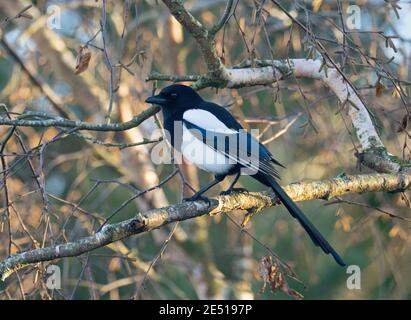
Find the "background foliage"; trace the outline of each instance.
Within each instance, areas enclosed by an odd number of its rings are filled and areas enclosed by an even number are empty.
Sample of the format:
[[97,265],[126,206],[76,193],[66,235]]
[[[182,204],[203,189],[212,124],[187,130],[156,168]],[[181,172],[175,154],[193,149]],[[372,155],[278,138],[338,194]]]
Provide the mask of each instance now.
[[[405,193],[376,193],[347,196],[337,201],[313,201],[301,204],[303,210],[349,264],[359,265],[362,272],[362,290],[348,290],[346,286],[347,273],[314,246],[302,229],[282,207],[271,208],[256,216],[243,232],[239,226],[243,212],[213,218],[203,217],[122,241],[78,257],[57,261],[62,271],[62,288],[53,292],[45,290],[44,267],[23,269],[5,283],[0,283],[0,298],[126,299],[135,296],[144,299],[252,298],[259,299],[289,299],[284,293],[258,292],[263,283],[257,269],[262,257],[268,254],[266,246],[292,267],[301,282],[289,278],[288,284],[307,298],[358,299],[411,299],[411,283],[407,273],[409,269],[411,238],[409,222],[388,215],[410,218],[410,207]],[[99,31],[103,1],[14,1],[2,0],[0,4],[0,20],[14,16],[29,4],[33,5],[25,16],[1,25],[2,36],[22,62],[17,61],[2,43],[0,47],[0,97],[2,117],[6,116],[5,107],[12,113],[21,113],[26,110],[60,114],[61,110],[71,118],[92,122],[106,121],[111,100],[112,104],[111,122],[124,122],[148,107],[143,101],[152,93],[153,86],[164,87],[168,82],[145,82],[146,77],[153,71],[169,74],[201,74],[206,70],[196,42],[171,16],[167,8],[154,0],[108,1],[105,29],[106,46]],[[6,162],[8,198],[12,208],[7,206],[4,181],[1,182],[0,229],[0,256],[3,260],[9,253],[9,229],[6,207],[10,210],[11,253],[83,237],[95,231],[118,207],[122,208],[110,221],[121,221],[134,216],[137,212],[181,201],[183,193],[181,176],[177,174],[160,188],[148,192],[124,205],[136,192],[154,186],[174,172],[173,165],[154,165],[150,159],[151,144],[125,148],[109,147],[96,142],[125,144],[150,139],[158,123],[150,118],[137,128],[119,133],[83,133],[92,139],[71,135],[48,145],[39,155],[26,152],[56,136],[60,129],[18,128],[18,134],[27,151],[23,151],[17,135],[5,141],[9,128],[0,127],[1,153]],[[408,140],[406,108],[409,104],[410,15],[411,7],[406,1],[397,3],[401,9],[386,1],[280,1],[290,13],[310,28],[357,87],[368,105],[387,148],[393,153],[409,160],[411,155]],[[356,143],[349,121],[333,95],[320,82],[292,79],[271,86],[234,89],[203,89],[200,94],[205,98],[227,106],[245,127],[261,129],[261,139],[287,168],[281,171],[282,183],[333,177],[344,172],[348,174],[371,171],[356,164]],[[246,59],[269,59],[304,58],[312,54],[307,37],[270,1],[247,0],[235,2],[235,13],[217,36],[217,51],[227,65],[236,65]],[[210,28],[221,16],[226,1],[221,0],[185,1],[185,7]],[[361,10],[361,29],[341,31],[348,4],[357,4]],[[188,182],[196,189],[212,177],[186,165],[181,169]],[[79,74],[74,73],[79,49],[87,44],[91,55],[90,64]],[[48,29],[47,24],[54,11],[46,11],[51,7],[61,12],[61,29]],[[262,190],[263,186],[244,176],[239,183],[248,190]],[[401,84],[403,93],[399,93],[392,83]],[[45,191],[38,185],[37,181],[45,182]],[[111,67],[106,63],[105,50],[110,60]],[[220,191],[216,188],[208,194],[215,195]],[[387,69],[382,72],[376,61]]]

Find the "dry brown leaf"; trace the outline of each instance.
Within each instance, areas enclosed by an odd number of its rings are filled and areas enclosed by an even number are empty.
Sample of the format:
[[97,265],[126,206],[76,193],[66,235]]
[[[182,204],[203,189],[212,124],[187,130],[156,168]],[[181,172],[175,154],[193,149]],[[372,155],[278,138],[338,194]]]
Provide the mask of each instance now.
[[283,292],[292,298],[296,300],[300,300],[304,298],[300,293],[293,289],[289,287],[284,275],[280,268],[278,264],[274,262],[271,255],[267,255],[262,258],[260,263],[257,269],[257,271],[263,280],[263,285],[261,289],[260,288],[260,293],[264,293],[264,292],[268,283],[270,286],[272,292],[282,291]]
[[87,47],[80,47],[77,57],[75,71],[76,69],[75,74],[77,74],[77,75],[87,70],[88,68],[91,57],[91,52],[88,51]]
[[382,85],[380,81],[378,81],[375,86],[376,94],[377,97],[380,97],[383,93],[385,89],[384,85]]

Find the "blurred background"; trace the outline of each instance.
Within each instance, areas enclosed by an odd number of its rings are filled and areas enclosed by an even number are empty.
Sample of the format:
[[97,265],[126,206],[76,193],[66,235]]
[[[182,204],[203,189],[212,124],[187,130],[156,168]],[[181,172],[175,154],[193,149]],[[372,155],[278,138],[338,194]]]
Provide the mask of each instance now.
[[[411,299],[411,281],[407,275],[411,259],[411,232],[409,222],[401,218],[410,218],[409,193],[370,193],[344,196],[340,199],[308,201],[299,205],[348,264],[359,265],[361,272],[361,290],[347,289],[347,272],[315,247],[298,223],[281,207],[269,208],[255,216],[245,230],[241,230],[242,212],[194,219],[120,241],[78,257],[54,261],[61,271],[61,289],[48,291],[45,269],[50,263],[23,268],[0,285],[0,299],[187,299],[292,299],[283,292],[259,291],[263,286],[259,266],[264,256],[275,254],[295,272],[296,279],[286,276],[288,285],[308,299]],[[171,83],[145,81],[151,72],[182,75],[206,73],[206,68],[196,42],[171,15],[163,2],[154,0],[106,1],[21,1],[1,0],[0,5],[0,112],[2,117],[14,117],[29,110],[91,122],[125,122],[149,107],[143,102],[155,90]],[[10,128],[0,127],[2,174],[0,194],[0,260],[5,259],[9,254],[78,239],[93,234],[109,216],[112,223],[134,217],[137,213],[179,202],[191,193],[189,185],[197,189],[212,179],[211,175],[184,164],[179,172],[173,165],[155,165],[149,154],[156,143],[128,146],[144,139],[159,139],[151,134],[158,128],[159,115],[132,129],[117,133],[84,132],[80,135],[66,134],[59,128],[19,128],[9,136]],[[316,1],[280,1],[290,14],[310,28],[362,94],[385,145],[392,154],[410,160],[408,119],[411,42],[410,5],[407,1]],[[334,96],[321,82],[292,78],[270,86],[235,89],[204,89],[200,93],[204,98],[226,106],[247,129],[260,129],[260,138],[286,168],[280,171],[282,184],[331,178],[343,173],[354,174],[373,172],[358,165],[355,155],[358,145],[349,118]],[[278,59],[316,57],[309,38],[269,0],[234,1],[233,15],[216,37],[217,52],[228,67],[248,59]],[[224,0],[184,1],[187,9],[208,27],[217,22],[227,4]],[[241,177],[239,185],[250,190],[265,190],[263,186],[248,177]],[[359,7],[358,20],[349,25],[349,4]],[[207,193],[212,197],[229,186],[229,180]],[[10,20],[29,5],[33,5],[19,17]],[[162,186],[146,192],[140,192],[156,186],[162,181]]]

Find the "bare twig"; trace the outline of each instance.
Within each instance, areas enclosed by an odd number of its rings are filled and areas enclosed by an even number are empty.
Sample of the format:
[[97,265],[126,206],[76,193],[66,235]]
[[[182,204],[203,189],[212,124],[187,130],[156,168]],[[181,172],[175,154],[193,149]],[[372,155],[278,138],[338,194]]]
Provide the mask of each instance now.
[[230,15],[234,0],[227,0],[227,3],[225,8],[223,14],[217,23],[211,28],[210,32],[213,36],[214,35],[223,28],[228,21],[230,16]]
[[0,22],[0,27],[4,27],[6,26],[12,21],[23,17],[27,19],[32,19],[32,17],[27,11],[32,8],[33,5],[31,4],[26,6],[18,12],[15,16],[11,17],[5,17],[1,23]]

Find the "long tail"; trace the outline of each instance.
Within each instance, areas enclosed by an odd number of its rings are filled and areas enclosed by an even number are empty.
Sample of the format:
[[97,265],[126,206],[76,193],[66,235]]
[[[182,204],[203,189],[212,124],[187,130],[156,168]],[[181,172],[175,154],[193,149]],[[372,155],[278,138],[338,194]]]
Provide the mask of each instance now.
[[315,245],[320,247],[327,254],[331,254],[334,258],[337,263],[341,266],[347,266],[342,259],[338,254],[321,234],[314,225],[313,225],[299,208],[280,186],[272,176],[265,175],[265,179],[269,182],[273,190],[278,197],[293,217],[297,219],[309,235]]

